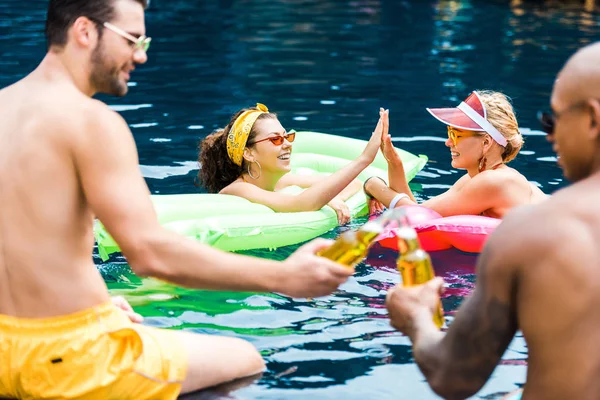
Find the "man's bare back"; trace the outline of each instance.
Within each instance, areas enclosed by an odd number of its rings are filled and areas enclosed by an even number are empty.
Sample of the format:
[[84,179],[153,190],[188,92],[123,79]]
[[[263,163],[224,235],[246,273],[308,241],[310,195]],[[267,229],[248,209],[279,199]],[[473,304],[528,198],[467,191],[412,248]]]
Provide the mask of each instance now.
[[[596,399],[600,393],[600,342],[596,339],[600,324],[600,248],[600,175],[596,175],[555,194],[553,198],[533,209],[519,224],[528,240],[524,240],[510,258],[517,266],[512,277],[519,287],[515,287],[518,320],[518,324],[527,342],[529,355],[527,384],[524,399]],[[510,234],[508,225],[505,231]],[[519,257],[523,260],[516,264]]]
[[[11,365],[0,370],[0,397],[55,398],[103,398],[142,399],[168,398],[263,371],[265,363],[252,345],[240,339],[158,329],[136,324],[126,302],[111,302],[105,283],[92,261],[94,216],[99,219],[118,243],[134,274],[150,276],[188,287],[218,290],[275,291],[297,297],[316,297],[331,293],[354,272],[315,253],[332,242],[318,239],[303,246],[282,262],[226,253],[175,234],[158,223],[146,182],[139,172],[136,144],[125,120],[102,103],[90,98],[97,92],[125,96],[130,75],[136,65],[146,63],[150,39],[145,36],[144,10],[147,0],[72,0],[68,2],[50,0],[46,34],[50,49],[36,70],[24,79],[0,91],[0,279],[0,358]],[[6,357],[3,351],[19,353],[19,357]]]
[[2,245],[0,255],[0,314],[32,318],[69,314],[107,301],[109,297],[104,282],[91,257],[94,241],[92,231],[92,215],[78,181],[78,176],[71,151],[79,135],[85,134],[85,126],[102,105],[84,95],[67,82],[53,82],[41,73],[35,73],[25,79],[0,91],[0,166],[0,241]]

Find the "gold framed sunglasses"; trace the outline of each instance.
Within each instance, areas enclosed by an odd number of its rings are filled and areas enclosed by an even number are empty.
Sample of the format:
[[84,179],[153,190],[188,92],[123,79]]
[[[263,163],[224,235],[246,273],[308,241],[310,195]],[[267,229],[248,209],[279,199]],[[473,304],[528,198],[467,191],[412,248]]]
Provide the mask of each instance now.
[[143,35],[137,38],[123,30],[112,24],[104,21],[103,26],[108,29],[126,39],[130,41],[134,44],[134,51],[141,50],[147,52],[150,46],[151,41],[151,37],[146,37],[148,36]]
[[475,131],[463,130],[465,131],[460,131],[450,126],[447,126],[448,134],[448,138],[450,138],[454,145],[455,147],[459,141],[465,137],[477,136],[481,136],[486,133],[480,133]]

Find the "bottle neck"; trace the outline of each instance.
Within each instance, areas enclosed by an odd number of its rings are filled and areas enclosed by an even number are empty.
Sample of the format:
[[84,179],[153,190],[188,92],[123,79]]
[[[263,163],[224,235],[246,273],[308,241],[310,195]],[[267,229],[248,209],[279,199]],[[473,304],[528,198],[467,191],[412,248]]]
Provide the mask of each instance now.
[[412,252],[416,250],[420,249],[420,244],[417,238],[406,238],[398,237],[399,243],[398,249],[399,249],[400,254],[404,254]]

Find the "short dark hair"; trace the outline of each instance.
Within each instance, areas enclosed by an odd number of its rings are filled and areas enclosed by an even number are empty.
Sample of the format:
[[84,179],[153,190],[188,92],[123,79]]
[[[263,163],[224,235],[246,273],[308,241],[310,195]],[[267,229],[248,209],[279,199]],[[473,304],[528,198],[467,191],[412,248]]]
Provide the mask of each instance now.
[[[103,26],[99,23],[110,21],[114,18],[114,4],[116,0],[49,0],[45,31],[48,49],[52,46],[64,46],[67,41],[67,31],[71,26],[79,17],[84,16],[95,22],[98,26],[99,35],[101,35]],[[146,9],[150,0],[130,0],[140,3]]]

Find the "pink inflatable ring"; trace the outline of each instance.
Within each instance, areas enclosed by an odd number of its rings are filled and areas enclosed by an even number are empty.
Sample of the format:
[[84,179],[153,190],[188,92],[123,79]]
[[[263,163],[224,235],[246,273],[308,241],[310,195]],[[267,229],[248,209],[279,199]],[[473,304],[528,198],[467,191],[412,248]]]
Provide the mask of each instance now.
[[[501,219],[472,215],[461,215],[444,217],[432,210],[422,206],[401,206],[406,210],[410,224],[417,232],[422,248],[427,251],[434,251],[445,250],[453,247],[464,252],[475,253],[480,253],[489,235],[500,224]],[[394,229],[387,229],[375,240],[383,247],[398,250],[398,243]]]

